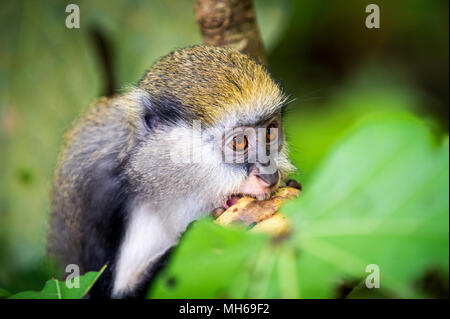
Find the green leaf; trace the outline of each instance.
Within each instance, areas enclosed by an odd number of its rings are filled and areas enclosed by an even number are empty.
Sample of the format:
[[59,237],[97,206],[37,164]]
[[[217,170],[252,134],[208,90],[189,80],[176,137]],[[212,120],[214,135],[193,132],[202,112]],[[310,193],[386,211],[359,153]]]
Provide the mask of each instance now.
[[[325,161],[302,198],[285,205],[282,210],[291,217],[296,228],[293,244],[299,247],[303,253],[298,262],[297,268],[299,289],[305,297],[333,297],[333,289],[341,278],[364,278],[369,274],[365,272],[365,266],[376,263],[380,268],[381,287],[393,291],[400,297],[411,297],[426,296],[422,291],[418,291],[417,282],[426,271],[438,268],[448,279],[449,247],[449,159],[448,138],[437,148],[426,126],[415,118],[404,114],[378,115],[365,120],[348,134],[335,148]],[[320,276],[302,276],[302,274],[316,273],[320,266]]]
[[[375,115],[362,121],[342,138],[325,159],[302,197],[283,206],[282,211],[291,219],[293,230],[291,237],[280,242],[261,235],[257,236],[238,230],[225,229],[206,221],[197,222],[181,241],[168,267],[157,279],[149,294],[153,298],[321,298],[338,297],[341,284],[356,283],[367,298],[384,296],[397,297],[430,297],[435,292],[423,290],[420,282],[431,270],[443,275],[442,283],[448,282],[449,254],[449,159],[448,137],[443,143],[436,143],[424,123],[405,113]],[[365,289],[366,267],[371,264],[379,265],[381,289]],[[350,297],[359,297],[356,292]]]
[[69,288],[66,282],[59,281],[55,279],[51,279],[46,282],[44,288],[40,291],[29,291],[21,292],[10,297],[10,299],[79,299],[83,298],[92,287],[106,268],[106,264],[99,272],[88,272],[81,276],[72,279],[71,281],[72,285],[76,279],[79,279],[79,287],[75,287]]
[[185,236],[181,245],[177,247],[171,263],[156,280],[153,287],[150,291],[149,297],[156,298],[204,298],[239,297],[242,292],[246,290],[250,275],[249,271],[253,268],[252,263],[257,259],[256,255],[260,250],[265,240],[263,236],[254,236],[238,230],[230,229],[225,229],[206,220],[202,220],[195,223]]

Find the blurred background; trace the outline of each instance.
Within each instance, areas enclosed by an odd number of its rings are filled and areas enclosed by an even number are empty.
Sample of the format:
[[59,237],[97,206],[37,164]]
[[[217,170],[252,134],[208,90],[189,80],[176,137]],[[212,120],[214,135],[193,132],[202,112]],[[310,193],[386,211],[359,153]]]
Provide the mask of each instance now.
[[[44,257],[50,183],[64,132],[93,99],[137,82],[156,59],[177,48],[203,42],[194,16],[194,0],[140,1],[136,0],[92,1],[0,1],[0,286],[13,292],[40,288],[49,275]],[[257,20],[265,45],[271,71],[295,99],[286,116],[286,134],[291,145],[292,157],[300,172],[296,177],[307,188],[310,175],[335,140],[364,115],[385,110],[406,109],[425,119],[438,135],[448,134],[449,70],[449,21],[448,0],[378,0],[374,2],[381,8],[380,29],[367,29],[365,25],[367,2],[359,0],[337,1],[255,0]],[[71,2],[80,6],[81,29],[66,29],[66,7]]]

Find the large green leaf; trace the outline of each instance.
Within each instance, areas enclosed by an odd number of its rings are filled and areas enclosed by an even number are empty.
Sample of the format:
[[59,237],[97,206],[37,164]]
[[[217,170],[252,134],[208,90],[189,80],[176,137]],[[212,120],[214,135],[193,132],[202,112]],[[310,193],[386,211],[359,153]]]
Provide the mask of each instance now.
[[182,244],[177,248],[173,261],[168,267],[157,279],[150,295],[157,298],[218,298],[239,297],[249,281],[249,272],[253,270],[255,261],[264,241],[264,237],[251,235],[237,230],[225,229],[212,223],[208,220],[196,222],[185,236]]
[[[206,298],[225,297],[276,298],[324,298],[338,296],[339,288],[343,283],[359,283],[367,276],[366,265],[377,264],[380,270],[380,286],[387,296],[402,297],[423,297],[432,296],[421,289],[420,280],[431,271],[440,273],[444,278],[448,278],[449,251],[449,199],[448,195],[449,167],[448,138],[437,146],[427,127],[414,117],[404,114],[384,114],[364,120],[343,138],[325,159],[302,197],[285,205],[282,210],[293,222],[293,232],[290,238],[281,242],[273,241],[266,237],[249,234],[242,230],[223,229],[206,221],[199,222],[189,231],[175,252],[169,267],[159,276],[149,295],[154,298]],[[377,289],[366,289],[364,297],[379,297],[381,292]]]
[[[89,272],[79,277],[79,287],[75,287],[69,288],[66,284],[66,282],[59,281],[55,279],[51,279],[46,282],[44,288],[40,291],[29,291],[21,292],[10,297],[10,299],[79,299],[83,298],[92,287],[97,280],[106,268],[106,264],[99,272]],[[75,278],[73,278],[71,283],[74,283]]]
[[312,273],[318,264],[324,267],[319,276],[299,276],[298,284],[304,295],[310,297],[330,297],[334,286],[343,278],[363,278],[369,274],[364,271],[367,265],[376,264],[380,267],[381,287],[395,292],[397,296],[405,297],[426,296],[417,290],[417,283],[427,271],[441,270],[448,278],[449,248],[449,161],[448,138],[437,148],[426,126],[415,118],[402,114],[391,116],[384,115],[370,118],[359,125],[340,142],[318,171],[310,188],[302,199],[288,204],[282,210],[292,218],[296,228],[294,242],[304,253],[298,260],[297,269],[299,274]]

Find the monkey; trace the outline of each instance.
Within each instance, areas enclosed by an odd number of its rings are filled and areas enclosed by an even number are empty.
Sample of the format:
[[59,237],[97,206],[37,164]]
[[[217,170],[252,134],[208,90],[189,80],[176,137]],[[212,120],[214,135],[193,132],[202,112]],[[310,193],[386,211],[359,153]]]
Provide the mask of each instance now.
[[[158,60],[133,87],[110,98],[100,98],[89,107],[66,133],[53,178],[47,244],[48,255],[62,265],[77,264],[82,272],[97,271],[107,263],[107,267],[88,295],[92,298],[137,298],[145,296],[147,287],[190,223],[209,214],[215,207],[229,207],[245,194],[260,199],[267,198],[295,169],[288,156],[288,148],[282,127],[282,120],[287,98],[281,87],[265,66],[248,56],[233,49],[202,45],[198,45],[176,50]],[[201,160],[188,160],[176,154],[188,154],[193,142],[197,144],[197,153],[201,153]],[[264,158],[272,144],[276,145],[276,156]],[[252,129],[262,133],[252,133]]]

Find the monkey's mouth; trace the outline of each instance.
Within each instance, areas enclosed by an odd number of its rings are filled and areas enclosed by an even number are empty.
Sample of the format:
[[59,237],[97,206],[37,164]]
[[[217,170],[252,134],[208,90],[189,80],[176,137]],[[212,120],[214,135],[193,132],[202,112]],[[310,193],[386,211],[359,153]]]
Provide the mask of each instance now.
[[226,207],[224,208],[228,208],[232,206],[237,203],[238,200],[244,196],[243,194],[234,194],[230,196],[229,196],[226,201],[225,205]]
[[244,193],[241,193],[237,194],[233,194],[226,198],[224,207],[227,209],[235,204],[239,201],[239,199],[245,196],[251,197],[258,200],[262,200],[267,198],[271,195],[269,194],[264,193],[262,194],[256,194],[258,195],[252,194]]

